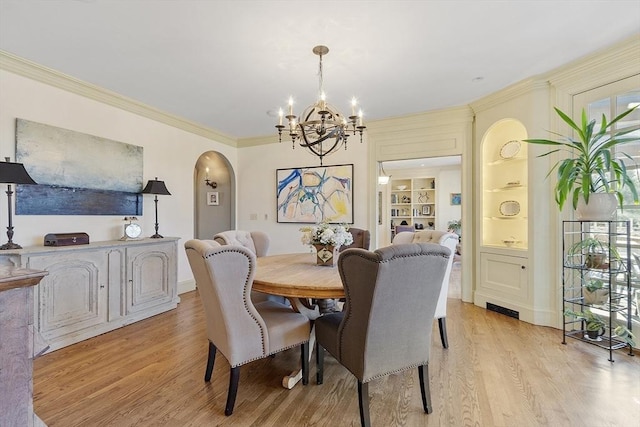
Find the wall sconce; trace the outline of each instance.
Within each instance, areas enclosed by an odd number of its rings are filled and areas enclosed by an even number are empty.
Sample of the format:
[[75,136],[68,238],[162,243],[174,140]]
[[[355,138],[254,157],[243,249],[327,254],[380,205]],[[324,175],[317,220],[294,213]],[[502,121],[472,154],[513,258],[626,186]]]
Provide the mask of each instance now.
[[207,166],[206,170],[205,183],[205,185],[209,186],[214,189],[217,188],[217,184],[216,182],[212,182],[209,178],[209,169]]

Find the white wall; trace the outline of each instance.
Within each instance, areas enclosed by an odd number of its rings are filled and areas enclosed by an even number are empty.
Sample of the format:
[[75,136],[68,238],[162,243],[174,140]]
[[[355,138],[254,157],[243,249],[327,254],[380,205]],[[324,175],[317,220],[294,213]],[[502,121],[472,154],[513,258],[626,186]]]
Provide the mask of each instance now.
[[[441,169],[437,176],[437,195],[436,228],[439,230],[447,230],[449,222],[453,220],[460,220],[462,213],[461,205],[451,205],[450,197],[451,193],[461,193],[461,170],[459,167],[454,169]],[[461,202],[465,203],[465,196],[463,193]]]
[[[157,176],[160,180],[164,180],[172,196],[159,196],[158,213],[161,234],[165,236],[176,236],[182,239],[179,243],[178,281],[192,281],[192,275],[182,246],[186,240],[193,237],[194,228],[193,171],[197,160],[203,152],[214,150],[224,154],[234,167],[237,161],[235,148],[157,121],[33,80],[0,69],[0,156],[15,159],[15,130],[17,117],[144,147],[144,182]],[[13,240],[23,246],[42,245],[44,234],[55,232],[87,232],[91,241],[113,240],[121,237],[124,223],[122,216],[35,216],[21,215],[14,217],[15,234]],[[138,218],[146,236],[153,234],[155,218],[152,195],[145,195],[144,199],[143,216]],[[1,240],[5,243],[6,209],[0,209],[0,226],[3,231]],[[0,206],[6,206],[4,191],[0,195]]]
[[[283,142],[242,148],[238,150],[238,171],[237,175],[238,193],[238,229],[265,231],[270,237],[270,245],[269,254],[303,252],[311,249],[301,243],[301,233],[298,229],[304,224],[277,223],[276,200],[276,169],[312,166],[320,166],[318,158],[299,146],[292,150],[292,143],[283,139]],[[366,141],[360,144],[358,137],[356,141],[349,141],[347,150],[342,149],[324,159],[324,166],[343,164],[354,164],[354,227],[367,228],[369,199],[368,190],[368,180],[378,177],[368,177],[368,145]],[[252,214],[256,215],[256,220],[250,220]]]

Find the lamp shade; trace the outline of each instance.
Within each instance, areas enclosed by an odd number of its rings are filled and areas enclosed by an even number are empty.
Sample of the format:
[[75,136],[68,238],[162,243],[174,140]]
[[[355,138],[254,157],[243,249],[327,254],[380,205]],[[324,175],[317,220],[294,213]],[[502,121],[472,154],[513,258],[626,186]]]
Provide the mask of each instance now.
[[24,167],[23,163],[15,163],[6,161],[4,162],[0,162],[0,183],[28,184],[37,184],[30,176]]
[[386,185],[389,181],[391,176],[386,174],[384,170],[383,162],[380,162],[379,167],[378,184],[382,185]]
[[388,184],[390,177],[391,176],[380,175],[382,176],[378,176],[378,184],[383,185],[384,185]]
[[171,194],[166,187],[164,181],[159,181],[156,176],[155,180],[149,180],[145,187],[142,191],[143,194],[150,194],[167,195],[171,195]]

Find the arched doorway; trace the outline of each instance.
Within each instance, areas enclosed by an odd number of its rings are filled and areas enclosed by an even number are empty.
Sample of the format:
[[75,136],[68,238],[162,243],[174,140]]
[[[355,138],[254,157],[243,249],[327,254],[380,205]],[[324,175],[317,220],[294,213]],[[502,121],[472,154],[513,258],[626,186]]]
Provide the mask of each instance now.
[[209,151],[202,154],[197,160],[194,170],[194,211],[195,215],[194,222],[195,227],[194,236],[199,239],[211,239],[217,233],[235,228],[235,209],[236,203],[235,192],[235,175],[230,163],[226,157],[216,151]]

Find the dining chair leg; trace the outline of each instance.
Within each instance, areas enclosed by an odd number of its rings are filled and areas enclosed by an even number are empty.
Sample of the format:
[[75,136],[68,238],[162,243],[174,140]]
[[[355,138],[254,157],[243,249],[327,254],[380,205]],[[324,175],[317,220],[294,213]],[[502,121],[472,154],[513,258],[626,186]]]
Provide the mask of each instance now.
[[[430,414],[433,410],[431,400],[429,383],[428,366],[429,364],[418,366],[419,379],[422,398],[423,408],[426,414]],[[425,370],[426,372],[426,382],[425,379]]]
[[309,342],[301,343],[301,352],[302,374],[302,381],[303,385],[307,385],[309,380]]
[[214,367],[215,357],[217,349],[213,343],[209,342],[208,357],[204,381],[209,382],[211,378],[213,369]]
[[320,344],[316,343],[316,367],[317,371],[316,376],[316,380],[317,384],[322,384],[323,382],[323,375],[324,353],[324,349]]
[[238,387],[240,370],[239,366],[231,368],[230,373],[228,394],[227,399],[225,411],[225,415],[229,416],[233,413]]
[[358,389],[359,403],[361,426],[364,427],[369,427],[371,426],[369,410],[369,404],[368,383],[363,383],[358,379]]
[[442,344],[445,349],[449,348],[448,347],[448,342],[446,328],[446,317],[438,318],[439,330]]

